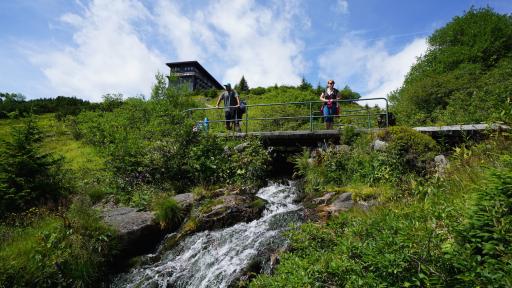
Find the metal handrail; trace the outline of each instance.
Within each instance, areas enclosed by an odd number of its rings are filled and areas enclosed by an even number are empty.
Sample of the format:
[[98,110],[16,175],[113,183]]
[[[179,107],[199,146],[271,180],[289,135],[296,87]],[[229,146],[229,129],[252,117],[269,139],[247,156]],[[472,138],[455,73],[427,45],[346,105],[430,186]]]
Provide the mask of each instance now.
[[[316,100],[316,101],[289,102],[267,103],[246,105],[245,119],[241,118],[239,119],[229,120],[235,122],[237,121],[241,121],[245,122],[245,132],[248,133],[249,121],[270,121],[275,120],[298,119],[309,119],[310,131],[313,131],[313,120],[315,119],[325,117],[322,115],[314,115],[317,113],[317,109],[313,109],[313,104],[319,104],[325,102]],[[265,117],[249,118],[249,110],[259,107],[288,106],[291,105],[302,105],[309,106],[309,115],[291,116]],[[350,103],[361,101],[366,101],[381,100],[385,101],[385,111],[382,113],[375,113],[372,115],[385,115],[385,124],[387,128],[389,125],[388,100],[385,98],[380,97],[376,98],[354,99],[347,99],[333,100],[333,102],[341,103],[345,102]],[[368,111],[364,114],[349,114],[345,113],[345,115],[332,115],[337,118],[348,117],[359,117],[368,116],[368,128],[371,128],[371,115],[369,107],[362,107],[361,109],[351,110],[341,110],[348,113],[355,112]],[[191,116],[195,111],[203,111],[224,109],[226,107],[203,107],[201,108],[191,108],[182,112],[187,113]],[[212,123],[217,123],[221,122],[225,124],[228,120],[216,120],[212,119],[207,122]],[[230,108],[236,108],[239,106],[227,106]],[[203,120],[194,122],[199,123],[203,122]]]

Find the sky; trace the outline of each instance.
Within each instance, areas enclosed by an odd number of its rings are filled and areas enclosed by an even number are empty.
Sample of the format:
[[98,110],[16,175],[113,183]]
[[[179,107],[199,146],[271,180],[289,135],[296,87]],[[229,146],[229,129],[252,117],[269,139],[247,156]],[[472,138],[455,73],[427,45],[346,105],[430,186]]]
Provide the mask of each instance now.
[[121,93],[126,97],[149,97],[156,73],[169,74],[168,62],[196,60],[220,82],[236,84],[244,76],[250,88],[276,85],[298,85],[303,77],[314,86],[323,85],[329,79],[334,79],[339,90],[347,85],[365,98],[382,97],[401,86],[406,74],[418,58],[428,50],[427,37],[450,21],[453,17],[462,15],[467,9],[489,6],[499,13],[512,14],[512,0],[261,0],[57,0],[0,0],[0,92],[21,93],[28,99],[70,96],[97,102],[107,93]]

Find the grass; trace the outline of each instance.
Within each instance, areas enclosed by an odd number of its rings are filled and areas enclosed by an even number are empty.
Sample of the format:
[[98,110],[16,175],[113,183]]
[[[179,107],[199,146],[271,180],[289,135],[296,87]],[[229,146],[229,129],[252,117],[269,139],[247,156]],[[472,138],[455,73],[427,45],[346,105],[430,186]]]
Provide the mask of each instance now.
[[[58,157],[64,157],[64,169],[69,171],[68,175],[70,180],[75,188],[75,192],[88,194],[95,202],[100,200],[107,194],[112,192],[108,185],[108,181],[109,177],[106,171],[105,161],[95,148],[80,141],[75,140],[64,122],[60,122],[55,119],[54,114],[34,115],[38,126],[41,128],[44,135],[44,139],[41,148],[43,152],[52,153]],[[1,139],[9,140],[12,126],[22,125],[24,119],[2,119],[0,122],[0,131]]]
[[[35,115],[37,123],[44,133],[44,141],[42,145],[43,152],[48,152],[55,153],[64,157],[66,162],[66,167],[76,172],[84,169],[89,170],[99,170],[105,167],[104,161],[95,149],[88,145],[74,139],[71,135],[65,124],[56,120],[53,114]],[[6,140],[10,139],[11,128],[17,126],[21,126],[24,119],[0,119],[0,139]]]

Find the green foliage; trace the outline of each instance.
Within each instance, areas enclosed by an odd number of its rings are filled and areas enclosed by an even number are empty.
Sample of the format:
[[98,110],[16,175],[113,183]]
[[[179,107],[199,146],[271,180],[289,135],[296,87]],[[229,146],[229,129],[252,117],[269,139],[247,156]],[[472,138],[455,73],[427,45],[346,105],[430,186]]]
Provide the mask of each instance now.
[[12,141],[3,141],[0,156],[0,217],[11,212],[18,212],[30,208],[39,204],[58,201],[60,197],[66,196],[69,191],[69,187],[64,175],[62,158],[58,158],[50,153],[43,153],[41,150],[41,144],[43,140],[43,136],[41,131],[36,124],[33,117],[26,119],[24,125],[20,127],[14,127],[11,135]]
[[111,112],[115,109],[121,107],[123,103],[123,94],[119,93],[107,93],[109,94],[104,94],[102,97],[103,101],[101,104],[101,108],[102,110],[107,112]]
[[183,213],[181,208],[175,199],[168,197],[161,197],[156,199],[153,205],[153,210],[155,211],[155,215],[157,220],[160,224],[162,228],[167,228],[172,227],[180,223],[183,217]]
[[467,220],[458,232],[458,245],[447,251],[461,271],[457,276],[465,286],[505,287],[512,285],[512,184],[512,158],[507,154],[503,159],[505,167],[489,170],[489,175],[483,185],[477,188],[467,213]]
[[[246,142],[232,141],[225,143],[225,140],[217,136],[210,134],[202,134],[199,141],[190,148],[190,153],[188,159],[188,167],[190,167],[195,183],[205,186],[212,185],[216,183],[226,183],[244,185],[261,185],[265,180],[267,164],[270,159],[262,145],[255,139],[250,139]],[[238,145],[244,146],[240,152],[233,148]]]
[[1,237],[0,262],[8,265],[0,265],[0,287],[95,287],[105,276],[106,266],[110,261],[110,256],[114,254],[117,245],[113,239],[113,231],[102,224],[98,216],[85,199],[79,199],[71,207],[68,213],[58,216],[49,214],[38,217],[27,226],[0,226]]
[[266,204],[264,200],[259,198],[258,198],[254,200],[250,203],[250,205],[253,209],[254,208],[258,209],[263,208]]
[[183,94],[177,87],[168,89],[162,75],[157,76],[157,82],[153,88],[153,98],[148,101],[133,98],[123,101],[122,105],[110,111],[84,112],[69,121],[76,137],[98,148],[105,157],[108,174],[112,175],[118,197],[124,202],[137,207],[147,207],[154,195],[163,192],[173,191],[180,193],[190,190],[194,185],[210,186],[219,183],[226,183],[246,185],[261,183],[266,172],[267,154],[258,141],[248,141],[246,149],[243,153],[234,152],[228,155],[225,152],[225,147],[231,149],[242,142],[230,140],[226,143],[224,138],[220,138],[212,134],[192,132],[192,124],[183,113],[185,109],[197,106],[188,94]]
[[342,144],[347,145],[352,145],[357,139],[360,135],[356,130],[355,127],[347,125],[348,126],[345,126],[341,132],[341,140]]
[[167,84],[166,78],[165,77],[162,73],[158,72],[155,76],[156,82],[153,86],[152,88],[151,95],[151,100],[162,100],[166,98]]
[[355,139],[352,146],[348,149],[338,149],[334,147],[329,147],[325,150],[316,152],[314,158],[308,150],[294,159],[298,175],[305,178],[305,190],[311,197],[318,196],[317,193],[325,191],[325,187],[330,185],[341,186],[353,184],[365,184],[369,185],[386,184],[395,185],[404,192],[409,191],[410,187],[418,177],[429,175],[431,164],[439,148],[433,139],[412,129],[403,127],[392,127],[380,133],[380,138],[388,142],[387,148],[383,151],[377,151],[370,147],[375,138],[369,134],[357,138],[350,129],[345,130],[349,139]]
[[261,95],[265,93],[266,93],[266,89],[263,87],[255,87],[257,88],[253,88],[249,90],[249,93],[253,95]]
[[243,75],[240,81],[237,85],[235,85],[234,89],[239,92],[241,93],[245,93],[249,91],[249,87],[246,80],[244,76]]
[[354,91],[347,85],[346,85],[343,89],[339,91],[340,97],[342,99],[360,99],[361,95],[358,93]]
[[301,82],[301,84],[297,87],[301,90],[312,90],[313,88],[311,84],[307,81],[306,80],[303,76]]
[[98,105],[73,97],[60,96],[53,98],[34,99],[26,101],[25,96],[21,94],[9,93],[0,93],[0,119],[14,117],[12,118],[24,117],[30,114],[40,115],[46,113],[55,113],[55,116],[59,121],[63,119],[68,115],[76,115],[84,110],[91,110],[96,109]]
[[386,149],[387,159],[387,164],[389,164],[391,169],[397,169],[399,173],[407,173],[407,171],[412,171],[421,176],[426,175],[429,162],[436,156],[440,149],[436,142],[431,137],[406,127],[396,126],[386,129],[380,136],[383,140],[388,141],[389,145]]
[[420,58],[407,75],[403,87],[391,93],[389,97],[398,120],[404,124],[418,126],[423,124],[440,123],[455,124],[473,122],[503,121],[511,122],[511,107],[509,92],[512,86],[509,75],[512,68],[512,55],[510,51],[512,44],[512,18],[508,15],[502,15],[495,12],[490,8],[471,9],[462,16],[456,17],[444,27],[434,32],[428,40],[430,47],[426,54]]
[[[434,178],[417,182],[417,187],[410,187],[428,193],[410,193],[411,197],[399,199],[366,212],[355,209],[330,219],[326,225],[307,223],[289,232],[291,243],[290,251],[281,256],[281,261],[273,275],[259,275],[249,287],[473,287],[508,287],[511,283],[511,207],[512,167],[510,142],[490,141],[470,148],[459,148],[451,159],[444,181]],[[355,198],[370,196],[374,191],[357,194]],[[374,190],[359,186],[364,190]],[[359,187],[352,186],[349,190]]]

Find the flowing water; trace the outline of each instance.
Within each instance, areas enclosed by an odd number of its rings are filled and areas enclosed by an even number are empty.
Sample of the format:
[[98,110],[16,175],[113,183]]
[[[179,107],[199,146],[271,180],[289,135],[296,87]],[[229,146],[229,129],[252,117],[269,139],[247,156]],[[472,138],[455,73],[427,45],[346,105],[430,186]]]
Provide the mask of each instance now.
[[294,202],[297,195],[297,191],[292,183],[285,185],[274,183],[259,190],[257,196],[268,201],[267,205],[262,217],[249,223],[240,223],[228,228],[212,231],[207,231],[194,234],[180,241],[178,245],[169,251],[163,253],[158,262],[135,268],[125,274],[120,275],[114,280],[113,287],[227,287],[238,279],[253,266],[258,266],[258,270],[270,270],[268,259],[271,253],[285,244],[282,233],[292,223],[300,222],[301,206]]

